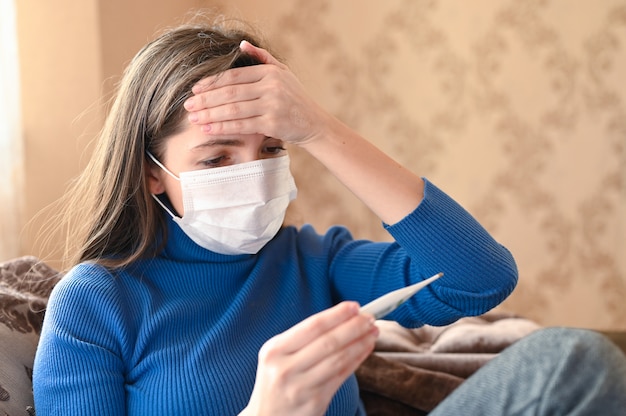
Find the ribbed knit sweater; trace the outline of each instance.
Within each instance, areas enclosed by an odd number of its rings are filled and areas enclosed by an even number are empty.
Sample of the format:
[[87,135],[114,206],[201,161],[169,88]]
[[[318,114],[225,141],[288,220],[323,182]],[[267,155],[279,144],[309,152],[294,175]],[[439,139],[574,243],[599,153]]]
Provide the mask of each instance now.
[[[284,228],[256,255],[227,256],[210,252],[193,243],[174,222],[169,221],[169,238],[163,251],[157,258],[141,261],[126,269],[110,272],[95,264],[81,264],[72,269],[55,288],[50,298],[36,358],[33,377],[36,415],[235,415],[245,407],[253,390],[259,349],[265,341],[304,319],[343,300],[355,300],[363,304],[387,292],[424,279],[440,271],[446,274],[387,317],[409,327],[448,324],[464,316],[482,314],[504,300],[517,283],[517,270],[511,254],[485,231],[466,211],[434,185],[426,181],[425,197],[415,210],[397,224],[385,226],[396,242],[379,243],[353,239],[345,228],[333,227],[321,236],[310,226]],[[339,389],[328,410],[329,415],[364,415],[354,375]]]

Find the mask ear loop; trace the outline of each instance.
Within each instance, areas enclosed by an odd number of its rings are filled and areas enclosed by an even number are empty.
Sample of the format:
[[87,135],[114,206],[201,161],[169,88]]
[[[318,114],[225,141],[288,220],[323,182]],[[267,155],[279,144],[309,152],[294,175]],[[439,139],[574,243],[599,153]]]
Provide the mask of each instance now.
[[180,178],[179,178],[173,173],[168,169],[159,161],[148,151],[146,151],[146,153],[151,160],[167,173],[175,179],[179,181],[180,181]]
[[[158,166],[175,179],[179,181],[181,180],[169,170],[160,162],[148,151],[145,152],[151,160]],[[150,194],[156,202],[173,218],[179,218],[154,194]]]

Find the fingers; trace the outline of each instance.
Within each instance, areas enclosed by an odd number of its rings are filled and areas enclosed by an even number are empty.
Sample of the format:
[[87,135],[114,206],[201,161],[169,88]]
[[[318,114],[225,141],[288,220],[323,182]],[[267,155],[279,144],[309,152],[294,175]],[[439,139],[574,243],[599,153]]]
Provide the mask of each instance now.
[[359,315],[359,305],[354,302],[343,302],[331,308],[330,308],[308,318],[270,340],[272,348],[280,349],[284,354],[291,354],[296,352],[309,345],[323,335],[336,328],[342,324]]
[[258,95],[258,91],[248,91],[250,88],[241,88],[258,82],[263,79],[267,70],[259,66],[254,66],[250,67],[234,68],[220,74],[208,77],[201,80],[192,87],[192,91],[195,95],[185,101],[184,106],[187,111],[196,111],[205,108],[210,104],[211,106],[244,100],[249,100]]
[[188,113],[188,119],[192,124],[201,125],[204,132],[214,135],[225,134],[270,134],[262,129],[270,130],[287,117],[283,113],[286,106],[284,87],[275,68],[267,67],[246,67],[229,70],[217,78],[208,78],[204,80],[210,86],[202,85],[203,91],[186,100],[184,106]]
[[259,354],[259,365],[255,385],[248,408],[257,414],[323,414],[337,390],[373,350],[378,331],[371,315],[360,314],[358,306],[355,302],[344,302],[334,307],[314,315],[268,341],[263,346]]
[[[240,47],[243,53],[253,56],[264,65],[256,65],[228,70],[223,73],[202,79],[192,87],[193,96],[185,101],[184,106],[189,113],[189,121],[194,124],[205,124],[235,120],[243,120],[261,115],[260,110],[267,107],[264,103],[257,102],[262,98],[273,94],[281,89],[277,82],[278,77],[275,71],[288,69],[285,65],[281,63],[265,50],[257,47],[246,41],[242,41]],[[227,134],[233,129],[241,127],[241,123],[230,123],[235,125],[229,130],[228,124],[219,126],[219,130],[225,130],[219,134]],[[259,85],[259,81],[266,80],[264,86]],[[216,134],[217,128],[213,128],[211,133]],[[206,125],[205,132],[209,132],[210,127]],[[247,133],[257,133],[255,130]]]
[[[257,65],[238,68],[233,68],[222,73],[205,78],[196,83],[192,88],[193,94],[199,94],[214,89],[229,85],[254,83],[259,81],[263,76],[265,69]],[[281,69],[287,69],[286,65],[283,64],[274,58],[270,53],[263,49],[257,47],[246,41],[242,41],[240,47],[243,52],[254,57],[262,64],[271,65]],[[193,111],[186,105],[185,108]]]
[[322,372],[329,370],[333,372],[339,371],[344,365],[353,363],[365,350],[369,351],[370,347],[378,334],[378,330],[374,323],[373,316],[357,315],[352,318],[326,332],[312,341],[306,349],[301,351],[298,358],[301,372],[316,368]]
[[312,386],[318,386],[327,383],[332,379],[338,383],[337,387],[345,380],[372,351],[378,334],[378,330],[371,315],[364,315],[359,313],[357,304],[350,302],[345,302],[332,308],[315,315],[303,321],[289,330],[275,337],[263,346],[260,356],[262,361],[271,362],[278,358],[291,374],[299,374],[307,378],[307,382]]
[[260,118],[264,114],[258,109],[263,105],[256,100],[251,101],[244,101],[208,108],[203,110],[190,113],[187,117],[192,124],[200,124],[203,131],[212,135],[227,134],[252,134],[263,133],[264,124]]
[[304,144],[318,137],[325,137],[325,131],[330,131],[334,119],[310,98],[293,73],[265,50],[244,42],[240,45],[244,52],[253,55],[264,64],[230,69],[218,75],[208,77],[200,81],[192,88],[194,95],[185,101],[184,106],[190,123],[198,126],[204,134],[212,136],[244,134],[262,134],[269,137],[274,137],[291,144]]
[[282,68],[287,67],[275,58],[267,51],[261,48],[257,47],[253,45],[249,42],[245,40],[241,42],[240,47],[241,51],[246,54],[254,57],[260,61],[261,63],[275,65]]
[[309,377],[312,383],[311,388],[322,388],[326,387],[330,389],[334,392],[346,379],[350,374],[354,373],[361,364],[372,352],[379,332],[376,326],[372,324],[371,328],[360,337],[324,356],[318,355],[319,361],[305,372],[300,373],[305,377]]

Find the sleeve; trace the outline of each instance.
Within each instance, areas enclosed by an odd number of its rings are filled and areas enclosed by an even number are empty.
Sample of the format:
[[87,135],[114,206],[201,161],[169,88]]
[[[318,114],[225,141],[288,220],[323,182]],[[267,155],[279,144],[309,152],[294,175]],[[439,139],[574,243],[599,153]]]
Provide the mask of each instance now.
[[414,211],[398,223],[384,226],[394,238],[394,243],[377,243],[341,238],[335,241],[335,254],[331,260],[330,273],[337,297],[341,299],[352,299],[364,304],[385,293],[423,280],[439,272],[443,272],[444,276],[422,290],[385,319],[396,320],[405,327],[416,327],[424,324],[435,325],[446,325],[462,317],[479,315],[486,312],[499,304],[512,292],[517,283],[518,275],[516,264],[510,252],[500,244],[461,206],[430,182],[425,180],[425,197]]
[[47,308],[33,371],[33,387],[37,416],[58,415],[81,415],[90,414],[119,416],[126,414],[123,349],[129,343],[125,341],[125,327],[120,299],[114,279],[109,273],[94,265],[80,265],[75,268],[57,284],[51,295]]

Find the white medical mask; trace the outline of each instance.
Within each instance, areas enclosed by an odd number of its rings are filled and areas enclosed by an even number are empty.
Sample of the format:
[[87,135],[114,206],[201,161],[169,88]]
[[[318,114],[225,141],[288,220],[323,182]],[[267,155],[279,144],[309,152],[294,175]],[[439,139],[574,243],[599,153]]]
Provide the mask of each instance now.
[[184,172],[180,172],[180,178],[175,175],[148,152],[148,156],[168,174],[180,181],[182,192],[184,213],[182,218],[176,216],[157,196],[152,197],[170,214],[173,219],[194,242],[207,249],[222,254],[232,255],[241,254],[254,254],[261,250],[276,234],[282,225],[287,207],[297,194],[295,182],[289,169],[289,159],[287,155],[275,158],[264,159],[222,167]]

